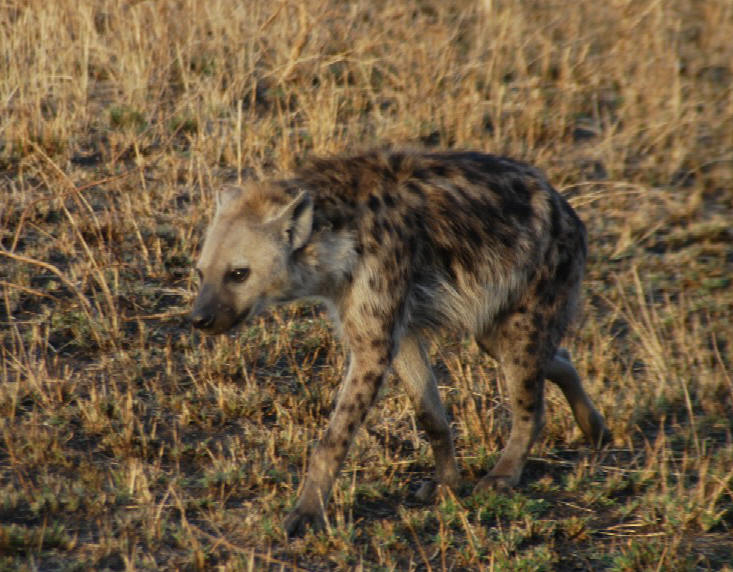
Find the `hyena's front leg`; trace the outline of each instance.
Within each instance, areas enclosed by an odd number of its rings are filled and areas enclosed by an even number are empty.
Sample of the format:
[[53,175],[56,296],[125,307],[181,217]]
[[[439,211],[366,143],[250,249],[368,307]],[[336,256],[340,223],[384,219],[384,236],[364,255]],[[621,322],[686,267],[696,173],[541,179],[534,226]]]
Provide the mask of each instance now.
[[295,507],[284,521],[284,527],[288,537],[304,535],[308,524],[315,529],[321,529],[325,526],[324,510],[329,498],[332,486],[355,434],[377,396],[387,370],[388,354],[389,350],[385,348],[383,352],[375,351],[380,348],[371,348],[369,352],[352,351],[349,368],[337,398],[335,407],[327,429],[311,458],[306,479]]

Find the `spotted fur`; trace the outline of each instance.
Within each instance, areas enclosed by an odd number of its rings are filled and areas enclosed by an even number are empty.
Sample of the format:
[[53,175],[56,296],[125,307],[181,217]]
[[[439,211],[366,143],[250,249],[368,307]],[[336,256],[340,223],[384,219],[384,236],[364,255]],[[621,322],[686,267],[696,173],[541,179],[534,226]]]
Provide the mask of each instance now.
[[[331,487],[355,434],[391,368],[400,376],[415,406],[417,420],[431,441],[436,463],[435,483],[455,487],[459,480],[450,430],[427,356],[426,342],[435,332],[448,330],[474,336],[480,346],[501,363],[509,385],[513,414],[512,433],[498,462],[476,488],[517,485],[530,448],[544,424],[544,378],[560,385],[586,437],[597,446],[609,438],[604,422],[587,396],[568,354],[558,346],[576,309],[586,256],[586,231],[575,212],[534,167],[508,158],[472,152],[421,153],[374,152],[352,157],[314,159],[287,178],[223,189],[198,265],[202,283],[191,317],[195,326],[213,333],[224,332],[268,305],[306,297],[321,299],[328,305],[349,353],[349,366],[326,432],[313,454],[299,500],[284,524],[288,534],[301,534],[309,523],[321,526]],[[418,493],[429,499],[435,487],[430,483]]]

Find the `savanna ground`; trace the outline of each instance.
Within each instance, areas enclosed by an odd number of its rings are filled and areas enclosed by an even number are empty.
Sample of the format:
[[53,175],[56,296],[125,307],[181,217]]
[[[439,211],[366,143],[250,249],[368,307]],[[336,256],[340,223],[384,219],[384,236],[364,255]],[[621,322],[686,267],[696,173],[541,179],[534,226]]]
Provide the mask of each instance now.
[[[141,2],[8,0],[0,8],[0,568],[33,570],[140,569],[580,569],[731,569],[733,549],[733,6],[729,0],[485,2],[288,0]],[[471,497],[470,486],[492,464],[508,435],[510,420],[501,373],[469,340],[441,339],[433,353],[467,485],[456,495],[444,494],[434,506],[419,505],[411,495],[433,467],[429,449],[415,426],[412,408],[396,383],[389,383],[357,439],[333,495],[327,532],[287,543],[280,526],[304,475],[307,454],[323,429],[345,360],[319,308],[303,304],[276,310],[229,336],[201,338],[183,320],[195,289],[192,268],[219,184],[289,169],[311,153],[327,154],[388,144],[404,147],[474,148],[521,157],[540,166],[577,209],[588,225],[591,248],[583,318],[566,343],[615,436],[614,444],[595,454],[583,441],[558,390],[548,386],[548,424],[517,491]]]

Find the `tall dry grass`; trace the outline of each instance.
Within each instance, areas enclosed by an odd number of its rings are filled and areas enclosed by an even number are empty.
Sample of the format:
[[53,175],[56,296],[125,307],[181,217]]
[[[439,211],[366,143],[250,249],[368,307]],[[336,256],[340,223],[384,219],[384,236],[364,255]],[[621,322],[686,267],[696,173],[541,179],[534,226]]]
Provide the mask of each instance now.
[[[0,16],[0,567],[14,569],[299,568],[468,569],[730,569],[733,471],[731,351],[733,244],[733,6],[728,0],[632,2],[518,2],[514,1],[298,2],[5,1]],[[548,427],[517,493],[476,498],[463,493],[426,508],[412,501],[411,492],[430,471],[431,458],[404,394],[391,382],[354,445],[334,495],[328,534],[286,544],[278,521],[294,499],[310,449],[323,427],[343,366],[343,355],[318,308],[298,304],[270,314],[230,338],[199,338],[182,320],[193,290],[191,268],[218,184],[290,169],[304,157],[384,145],[474,148],[521,157],[543,168],[579,211],[589,227],[591,249],[584,318],[567,344],[615,436],[615,444],[597,456],[585,447],[558,392],[549,389]],[[510,423],[500,371],[469,342],[447,339],[433,350],[467,482],[485,472],[503,444]]]

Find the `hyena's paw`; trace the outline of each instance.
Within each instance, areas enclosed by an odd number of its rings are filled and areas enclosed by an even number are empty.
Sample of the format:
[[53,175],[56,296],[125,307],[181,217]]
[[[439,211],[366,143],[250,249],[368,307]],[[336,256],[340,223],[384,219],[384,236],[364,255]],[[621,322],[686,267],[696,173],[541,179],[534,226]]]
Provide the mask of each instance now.
[[589,438],[593,447],[596,449],[601,449],[605,446],[613,443],[614,439],[612,434],[605,424],[603,417],[598,412],[594,411],[589,415],[589,419],[588,423],[591,428],[589,432],[590,433]]
[[473,494],[482,493],[490,490],[501,491],[508,491],[516,487],[519,479],[506,476],[495,475],[489,474],[480,479],[473,489]]
[[414,495],[419,502],[427,504],[433,504],[441,495],[451,491],[455,494],[459,494],[459,487],[460,483],[458,479],[456,479],[451,483],[447,483],[439,482],[433,479],[429,479],[424,481]]
[[326,523],[325,518],[322,512],[313,513],[297,507],[287,515],[283,522],[283,527],[289,539],[293,538],[305,536],[309,525],[315,533],[325,529]]
[[433,503],[436,499],[438,487],[438,483],[432,479],[424,481],[414,495],[417,500],[422,503],[429,504]]

